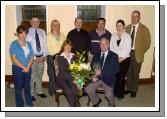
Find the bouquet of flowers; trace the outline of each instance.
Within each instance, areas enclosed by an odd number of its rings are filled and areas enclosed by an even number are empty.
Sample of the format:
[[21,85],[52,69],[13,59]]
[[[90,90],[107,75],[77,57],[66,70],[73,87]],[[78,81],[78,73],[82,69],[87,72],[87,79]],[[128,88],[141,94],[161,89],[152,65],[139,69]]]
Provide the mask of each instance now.
[[81,96],[83,92],[82,93],[83,85],[84,87],[86,81],[89,80],[90,80],[91,76],[91,75],[95,72],[91,70],[90,63],[85,63],[85,58],[84,56],[85,52],[81,53],[77,52],[77,60],[71,63],[69,69],[68,69],[71,73],[71,74],[74,78],[78,88],[79,88],[79,92],[80,90],[79,95]]

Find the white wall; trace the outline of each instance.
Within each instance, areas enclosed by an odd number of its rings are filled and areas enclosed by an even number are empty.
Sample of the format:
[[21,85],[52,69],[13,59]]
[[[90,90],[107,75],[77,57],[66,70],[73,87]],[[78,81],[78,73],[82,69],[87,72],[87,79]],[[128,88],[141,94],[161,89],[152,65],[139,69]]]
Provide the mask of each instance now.
[[[145,55],[144,61],[142,65],[140,76],[140,78],[149,78],[151,77],[151,73],[153,57],[153,52],[155,37],[155,11],[154,6],[149,6],[151,5],[146,6],[142,5],[138,6],[129,6],[117,5],[119,6],[113,5],[114,6],[110,5],[111,6],[103,6],[101,11],[105,11],[106,8],[106,13],[102,15],[106,15],[106,18],[107,22],[106,27],[109,31],[114,32],[116,31],[115,26],[115,24],[118,19],[122,19],[125,21],[126,25],[131,23],[130,22],[131,12],[136,9],[141,11],[141,22],[146,25],[149,29],[151,34],[151,46],[147,53]],[[20,19],[21,15],[17,15],[20,14],[19,10],[17,9],[21,9],[14,5],[9,5],[5,7],[5,55],[5,75],[10,75],[12,74],[11,67],[11,62],[9,54],[9,48],[12,41],[17,38],[14,35],[17,25],[20,24],[21,20]],[[60,6],[53,5],[49,5],[51,6],[47,6],[47,24],[48,28],[47,28],[50,32],[50,24],[53,19],[56,19],[60,21],[61,25],[61,31],[65,33],[65,35],[72,29],[74,28],[74,19],[76,16],[76,6],[74,5],[58,5]],[[45,72],[43,78],[44,81],[48,81],[48,77],[46,67],[47,67],[45,64]]]

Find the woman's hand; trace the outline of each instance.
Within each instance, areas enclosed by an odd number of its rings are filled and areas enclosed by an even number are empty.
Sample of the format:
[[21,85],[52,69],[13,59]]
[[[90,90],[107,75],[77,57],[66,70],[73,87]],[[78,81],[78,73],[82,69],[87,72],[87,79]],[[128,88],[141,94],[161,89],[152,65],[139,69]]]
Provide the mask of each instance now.
[[30,67],[26,66],[28,67],[24,67],[23,70],[23,72],[28,73],[30,69]]
[[80,88],[76,80],[74,80],[72,81],[75,86],[76,84],[78,91]]
[[36,57],[36,59],[34,61],[37,63],[41,63],[45,62],[46,57],[42,56],[43,57]]
[[125,59],[123,57],[119,57],[119,63],[120,63]]

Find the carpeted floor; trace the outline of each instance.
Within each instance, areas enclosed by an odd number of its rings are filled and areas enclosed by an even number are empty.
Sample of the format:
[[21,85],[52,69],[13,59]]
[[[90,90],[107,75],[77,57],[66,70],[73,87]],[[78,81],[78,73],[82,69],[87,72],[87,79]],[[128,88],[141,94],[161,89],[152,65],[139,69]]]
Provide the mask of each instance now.
[[[138,93],[136,98],[132,98],[128,95],[126,95],[124,99],[118,100],[116,98],[116,106],[119,107],[154,107],[155,105],[155,89],[154,84],[149,84],[145,85],[140,85]],[[47,96],[47,98],[40,98],[40,97],[36,95],[36,101],[34,102],[34,106],[37,107],[56,107],[57,105],[55,101],[55,100],[54,96],[49,96],[48,94],[48,90],[46,89],[44,89],[44,92]],[[6,105],[4,106],[9,107],[14,107],[15,105],[14,89],[11,89],[6,87],[5,101]],[[60,106],[65,107],[69,106],[67,101],[63,94],[62,96],[61,94],[60,99]],[[80,98],[80,102],[82,107],[86,107],[87,105],[88,97],[87,96]],[[102,103],[98,106],[103,107],[109,106],[108,105],[108,104],[105,98],[104,99],[104,94],[99,94],[102,99]],[[92,106],[92,104],[90,101],[90,106]]]

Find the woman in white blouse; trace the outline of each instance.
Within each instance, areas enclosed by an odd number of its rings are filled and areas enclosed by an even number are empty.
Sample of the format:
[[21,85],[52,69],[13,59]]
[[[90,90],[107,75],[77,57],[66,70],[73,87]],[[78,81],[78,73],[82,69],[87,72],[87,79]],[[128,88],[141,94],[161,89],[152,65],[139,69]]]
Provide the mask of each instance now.
[[120,68],[120,72],[117,75],[117,79],[115,83],[114,92],[115,97],[117,97],[117,99],[121,99],[124,98],[125,81],[125,77],[129,66],[130,60],[131,43],[131,38],[129,34],[125,32],[125,24],[123,20],[119,20],[116,22],[116,26],[117,32],[112,35],[110,42],[110,50],[114,52],[118,55],[119,59]]

